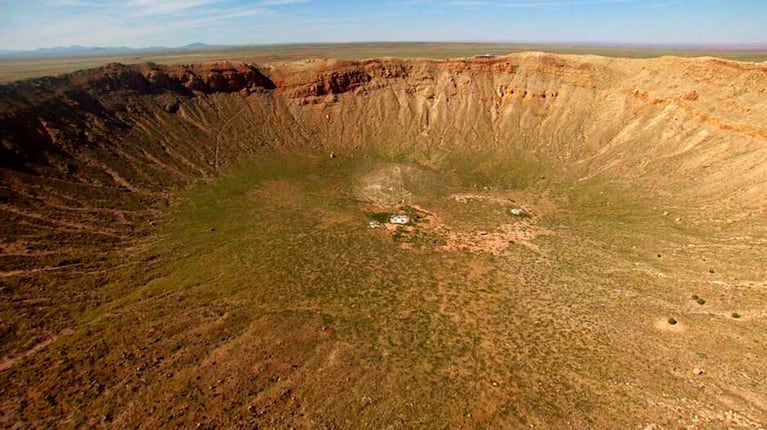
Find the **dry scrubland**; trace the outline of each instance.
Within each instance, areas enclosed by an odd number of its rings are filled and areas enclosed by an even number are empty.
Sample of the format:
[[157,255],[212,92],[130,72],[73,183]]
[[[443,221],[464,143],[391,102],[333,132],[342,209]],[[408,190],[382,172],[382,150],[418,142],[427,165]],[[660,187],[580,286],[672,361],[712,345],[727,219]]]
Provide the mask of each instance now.
[[[630,59],[526,53],[491,59],[453,60],[311,60],[254,65],[223,63],[185,66],[119,65],[0,86],[0,400],[0,422],[5,427],[77,427],[446,428],[760,428],[767,420],[765,224],[767,165],[767,65],[710,59]],[[370,222],[403,211],[415,217],[413,226],[370,228]]]

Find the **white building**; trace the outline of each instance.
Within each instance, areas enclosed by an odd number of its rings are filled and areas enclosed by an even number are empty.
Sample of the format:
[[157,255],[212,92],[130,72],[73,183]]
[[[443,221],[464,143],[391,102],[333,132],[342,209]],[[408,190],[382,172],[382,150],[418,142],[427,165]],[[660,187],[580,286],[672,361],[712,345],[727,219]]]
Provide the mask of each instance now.
[[410,216],[402,214],[398,215],[395,215],[391,216],[389,221],[391,224],[404,225],[410,224],[411,220]]

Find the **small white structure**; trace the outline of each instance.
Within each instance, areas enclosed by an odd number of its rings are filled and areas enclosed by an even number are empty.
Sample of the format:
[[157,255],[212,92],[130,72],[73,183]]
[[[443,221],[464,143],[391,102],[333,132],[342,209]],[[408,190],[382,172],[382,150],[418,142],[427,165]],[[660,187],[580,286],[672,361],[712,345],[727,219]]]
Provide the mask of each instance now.
[[512,215],[517,216],[523,216],[527,215],[527,214],[523,209],[519,208],[514,208],[510,211]]
[[391,216],[389,222],[392,224],[401,225],[405,225],[410,224],[411,220],[410,216],[403,214],[398,214],[400,215],[395,215]]

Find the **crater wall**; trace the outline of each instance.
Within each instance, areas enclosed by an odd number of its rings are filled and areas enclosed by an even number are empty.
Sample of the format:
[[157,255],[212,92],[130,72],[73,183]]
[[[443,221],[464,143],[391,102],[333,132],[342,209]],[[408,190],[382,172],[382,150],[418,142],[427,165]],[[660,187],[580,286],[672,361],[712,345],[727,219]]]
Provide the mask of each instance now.
[[[693,206],[716,205],[732,212],[764,212],[763,194],[767,177],[767,106],[763,103],[767,81],[767,67],[761,64],[736,63],[707,58],[634,60],[530,53],[490,59],[432,60],[377,59],[357,62],[320,60],[265,65],[237,64],[109,66],[57,77],[28,80],[0,86],[0,212],[4,250],[23,250],[44,243],[67,243],[74,247],[117,242],[147,232],[146,224],[178,188],[211,177],[237,161],[264,149],[322,148],[342,153],[356,148],[377,147],[389,151],[430,153],[449,152],[491,152],[538,160],[576,181],[591,180],[630,183],[650,192],[677,197]],[[9,271],[24,261],[42,267],[58,263],[16,252],[4,256],[2,270]]]

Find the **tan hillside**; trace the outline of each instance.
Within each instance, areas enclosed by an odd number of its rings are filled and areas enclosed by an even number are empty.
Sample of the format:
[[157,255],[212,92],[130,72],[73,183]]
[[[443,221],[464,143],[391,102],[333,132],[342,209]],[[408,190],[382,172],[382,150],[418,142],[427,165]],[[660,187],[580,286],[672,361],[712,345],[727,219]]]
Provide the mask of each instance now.
[[[313,60],[268,64],[112,65],[60,76],[0,85],[0,424],[9,427],[126,427],[395,428],[758,428],[767,421],[767,361],[764,357],[767,301],[764,260],[767,239],[767,65],[706,58],[627,59],[528,53],[492,58],[438,60],[385,58],[360,61]],[[363,213],[407,210],[428,221],[409,228],[367,229]],[[529,219],[504,218],[516,206]]]

